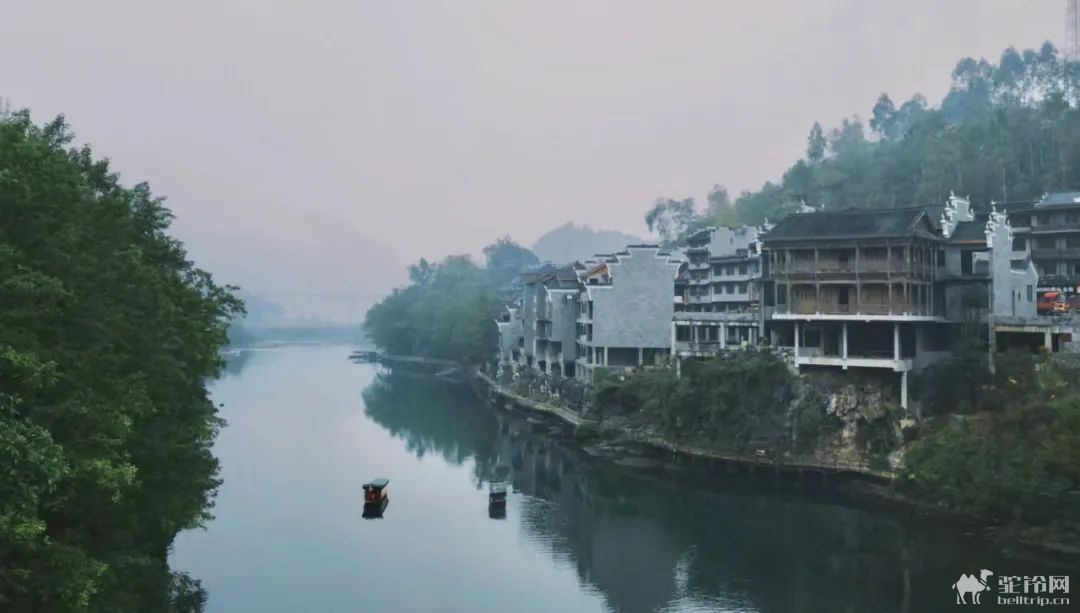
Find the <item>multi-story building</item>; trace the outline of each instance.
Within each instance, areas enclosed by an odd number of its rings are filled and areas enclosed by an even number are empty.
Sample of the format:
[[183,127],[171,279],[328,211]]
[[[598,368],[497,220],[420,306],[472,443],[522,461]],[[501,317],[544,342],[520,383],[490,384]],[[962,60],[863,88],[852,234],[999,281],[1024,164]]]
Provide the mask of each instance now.
[[576,332],[578,309],[578,270],[583,266],[576,264],[558,268],[540,277],[535,284],[535,316],[534,345],[535,366],[539,372],[571,377],[575,376]]
[[723,349],[757,343],[763,323],[759,315],[760,280],[762,272],[759,237],[761,230],[754,227],[744,226],[736,228],[721,227],[704,229],[689,238],[686,251],[687,261],[685,273],[681,272],[678,283],[680,299],[686,305],[676,310],[671,325],[671,342],[673,355],[684,357],[700,357],[714,355]]
[[520,279],[521,285],[520,314],[522,336],[519,363],[524,366],[533,367],[535,362],[537,309],[538,300],[537,293],[543,291],[544,287],[540,280],[555,271],[556,267],[550,264],[546,264],[535,270],[526,272],[521,275]]
[[656,363],[670,353],[670,328],[675,305],[674,284],[681,262],[655,245],[631,245],[621,252],[592,263],[579,274],[580,284],[577,325],[577,376],[590,382],[597,367],[618,371]]
[[498,332],[498,357],[500,362],[510,362],[517,363],[521,361],[524,348],[524,335],[520,302],[508,302],[503,308],[496,320]]
[[1016,234],[1017,249],[1029,251],[1039,276],[1039,289],[1053,289],[1076,293],[1080,283],[1080,192],[1051,193],[1032,204],[1012,210],[1008,216]]
[[780,222],[764,238],[768,288],[772,295],[768,318],[773,343],[792,349],[797,367],[866,368],[896,373],[901,406],[907,406],[908,375],[945,356],[957,323],[988,316],[1023,319],[1035,317],[1035,269],[1022,251],[1014,256],[1012,230],[1004,215],[992,212],[977,219],[966,201],[953,197],[937,222],[925,208],[874,210],[853,209],[792,215]]

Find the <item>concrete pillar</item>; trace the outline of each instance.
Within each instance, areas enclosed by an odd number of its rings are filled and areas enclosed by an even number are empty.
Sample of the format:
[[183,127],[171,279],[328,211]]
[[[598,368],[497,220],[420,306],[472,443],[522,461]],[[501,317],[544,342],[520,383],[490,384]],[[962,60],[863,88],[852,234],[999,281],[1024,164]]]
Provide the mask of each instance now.
[[726,347],[726,336],[727,332],[725,323],[720,325],[720,326],[718,339],[721,347],[722,348]]
[[638,366],[642,366],[644,364],[643,355],[643,348],[639,346],[638,351]]
[[795,321],[794,326],[795,326],[794,335],[794,344],[795,356],[798,357],[799,353],[801,338],[800,340],[801,332],[801,326],[799,321]]
[[1052,335],[1049,329],[1044,334],[1044,346],[1048,352],[1052,352],[1053,345],[1052,344]]
[[844,363],[843,368],[846,369],[847,365],[846,361],[848,357],[848,322],[844,321],[842,324],[842,341],[841,345],[842,351],[842,357],[845,362]]
[[901,407],[906,409],[908,406],[908,373],[906,370],[902,372],[901,381]]
[[676,357],[675,360],[676,374],[677,378],[681,378],[681,363],[682,361],[680,357]]
[[676,350],[677,327],[675,322],[676,321],[672,321],[671,330],[671,354],[675,356]]
[[609,364],[609,356],[608,347],[606,346],[604,347],[603,358],[603,364],[606,368]]
[[901,353],[900,348],[899,322],[894,322],[894,360],[900,360]]

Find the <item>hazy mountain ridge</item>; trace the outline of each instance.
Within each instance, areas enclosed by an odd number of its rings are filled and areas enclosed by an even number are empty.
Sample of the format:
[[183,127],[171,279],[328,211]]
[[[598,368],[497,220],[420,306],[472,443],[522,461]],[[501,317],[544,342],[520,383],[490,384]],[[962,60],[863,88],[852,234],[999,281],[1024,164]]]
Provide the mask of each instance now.
[[359,322],[371,304],[405,279],[406,268],[392,248],[338,219],[309,214],[275,221],[263,218],[261,232],[251,232],[249,220],[225,217],[215,224],[189,224],[181,217],[178,230],[196,263],[214,272],[223,282],[240,285],[248,302],[248,320],[253,325],[272,326]]
[[590,258],[598,253],[609,253],[618,251],[630,244],[637,244],[650,242],[639,237],[613,230],[594,229],[588,226],[578,226],[568,221],[565,225],[551,230],[541,236],[532,247],[533,253],[542,261],[561,263]]

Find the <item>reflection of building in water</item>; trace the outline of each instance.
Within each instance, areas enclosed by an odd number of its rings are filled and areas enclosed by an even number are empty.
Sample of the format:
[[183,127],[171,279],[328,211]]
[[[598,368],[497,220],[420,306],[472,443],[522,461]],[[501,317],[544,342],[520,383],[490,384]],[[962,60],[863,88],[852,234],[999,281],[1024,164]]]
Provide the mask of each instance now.
[[908,533],[893,520],[853,509],[777,494],[758,482],[726,482],[721,492],[693,489],[689,475],[653,481],[608,465],[589,463],[556,442],[544,426],[534,426],[510,415],[483,407],[475,398],[453,394],[447,387],[431,388],[413,379],[405,386],[395,386],[384,380],[364,391],[367,415],[398,437],[417,455],[434,452],[454,463],[474,462],[477,480],[490,480],[499,464],[510,466],[509,484],[525,495],[512,511],[519,516],[526,537],[560,563],[575,569],[582,582],[602,592],[613,611],[655,611],[675,601],[705,609],[730,608],[776,613],[799,611],[938,611],[953,606],[947,590],[960,569],[993,562],[981,551],[959,547],[955,541]]

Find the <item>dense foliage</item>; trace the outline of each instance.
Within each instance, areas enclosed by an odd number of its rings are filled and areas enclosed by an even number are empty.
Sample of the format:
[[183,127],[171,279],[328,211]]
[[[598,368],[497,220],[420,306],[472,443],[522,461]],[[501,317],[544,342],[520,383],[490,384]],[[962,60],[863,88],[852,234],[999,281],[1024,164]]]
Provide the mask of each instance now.
[[727,354],[715,358],[684,361],[679,377],[673,368],[644,369],[630,377],[620,378],[601,371],[594,384],[593,409],[601,420],[625,415],[678,441],[717,446],[740,452],[763,447],[773,449],[786,448],[797,434],[792,432],[788,413],[794,397],[795,378],[781,358],[769,351],[751,349]]
[[[828,132],[817,123],[810,129],[805,156],[785,171],[780,182],[767,182],[760,190],[742,193],[735,202],[735,219],[742,223],[760,223],[766,219],[776,220],[806,204],[831,209],[941,204],[952,190],[979,203],[1029,202],[1047,192],[1080,189],[1080,62],[1067,62],[1049,42],[1037,50],[1006,49],[997,64],[970,58],[962,59],[953,70],[951,89],[938,107],[932,107],[920,94],[898,105],[885,93],[877,100],[867,126],[856,115]],[[691,201],[661,200],[645,217],[648,226],[670,241],[702,225],[729,223],[733,216],[727,208],[713,206],[711,194],[709,210],[699,214]]]
[[206,595],[195,580],[168,572],[167,553],[177,533],[204,520],[219,482],[210,446],[221,424],[203,383],[219,371],[228,320],[243,309],[241,303],[188,260],[180,243],[166,235],[171,215],[144,183],[125,189],[104,159],[96,159],[89,148],[67,148],[73,137],[62,118],[38,127],[24,111],[0,118],[0,467],[0,609],[34,611],[141,611],[198,610]]
[[1028,524],[1072,522],[1073,538],[1080,540],[1080,500],[1076,500],[1080,485],[1080,364],[1058,358],[1015,355],[999,364],[994,377],[985,372],[973,375],[983,382],[970,405],[967,399],[959,405],[966,413],[937,416],[931,423],[928,434],[916,442],[906,457],[907,486],[927,498],[997,521],[1018,520]]
[[497,242],[485,248],[486,267],[479,267],[467,256],[451,256],[436,265],[423,259],[409,268],[410,285],[397,290],[370,308],[365,316],[364,331],[379,348],[392,354],[422,356],[485,363],[495,354],[497,338],[495,320],[499,306],[498,291],[510,283],[520,272],[536,263],[535,255],[504,237]]

